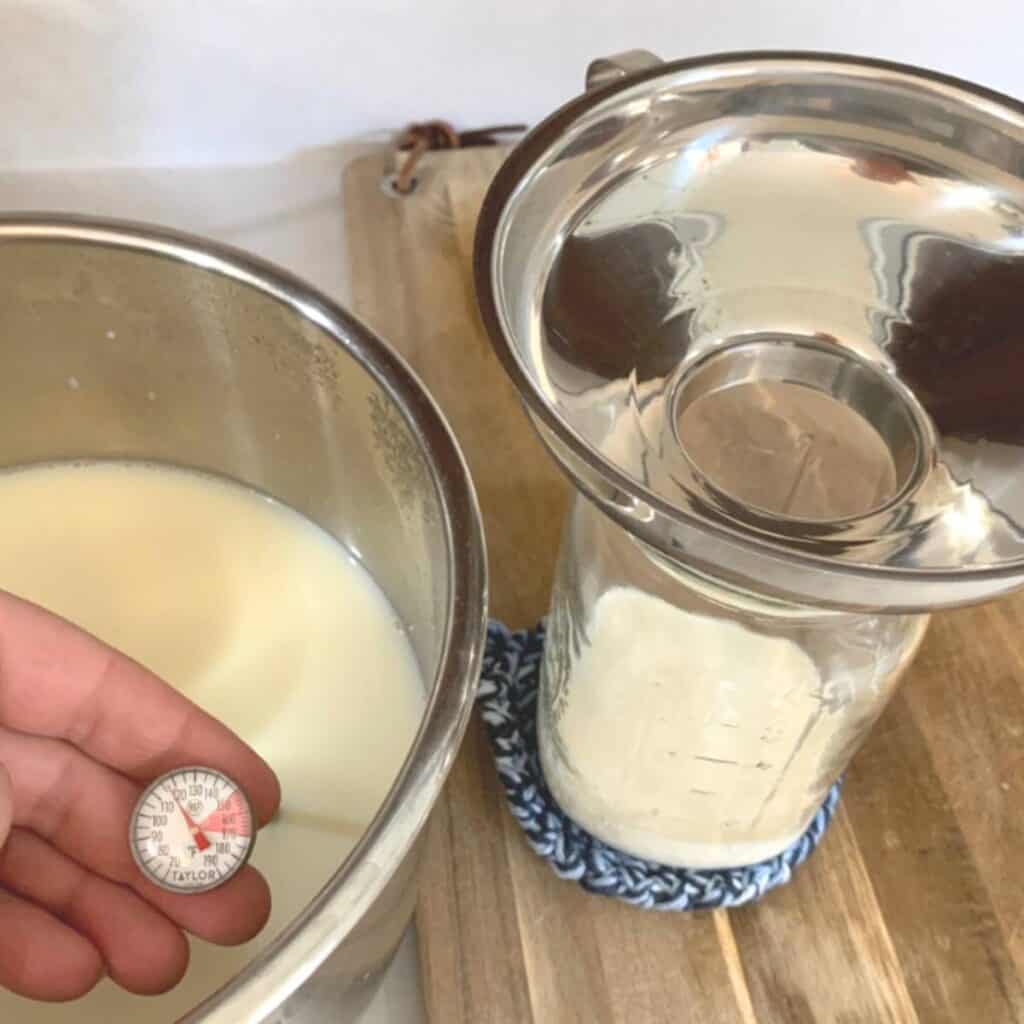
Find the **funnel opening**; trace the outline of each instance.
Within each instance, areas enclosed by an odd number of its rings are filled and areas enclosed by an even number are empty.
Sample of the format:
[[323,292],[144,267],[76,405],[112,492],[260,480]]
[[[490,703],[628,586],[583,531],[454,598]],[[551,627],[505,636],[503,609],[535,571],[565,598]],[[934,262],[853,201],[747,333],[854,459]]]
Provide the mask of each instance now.
[[735,515],[737,509],[773,519],[809,523],[832,523],[870,516],[895,503],[920,477],[926,445],[921,415],[911,407],[913,401],[885,370],[856,358],[841,349],[815,341],[774,337],[737,343],[712,354],[684,372],[674,393],[672,421],[678,445],[711,496]]

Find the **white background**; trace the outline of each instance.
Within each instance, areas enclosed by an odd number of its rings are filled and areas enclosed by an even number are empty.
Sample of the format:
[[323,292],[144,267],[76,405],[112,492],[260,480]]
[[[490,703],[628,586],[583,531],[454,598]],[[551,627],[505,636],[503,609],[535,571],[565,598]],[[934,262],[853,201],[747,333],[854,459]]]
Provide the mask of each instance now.
[[732,49],[768,47],[830,49],[899,59],[940,69],[1024,96],[1021,0],[640,0],[174,0],[0,0],[0,169],[266,162],[356,136],[396,130],[410,120],[444,116],[463,128],[494,121],[536,119],[580,90],[584,66],[593,57],[641,46],[668,58]]

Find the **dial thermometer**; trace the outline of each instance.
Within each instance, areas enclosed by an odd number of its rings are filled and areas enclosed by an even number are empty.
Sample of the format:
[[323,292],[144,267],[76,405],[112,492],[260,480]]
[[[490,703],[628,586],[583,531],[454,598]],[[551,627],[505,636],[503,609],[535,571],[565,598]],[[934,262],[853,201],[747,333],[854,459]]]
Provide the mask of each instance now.
[[199,893],[219,887],[233,877],[248,860],[255,841],[254,819],[250,802],[239,785],[220,771],[200,766],[187,766],[164,774],[148,786],[137,803],[130,821],[130,845],[133,856],[143,874],[158,886],[177,893]]

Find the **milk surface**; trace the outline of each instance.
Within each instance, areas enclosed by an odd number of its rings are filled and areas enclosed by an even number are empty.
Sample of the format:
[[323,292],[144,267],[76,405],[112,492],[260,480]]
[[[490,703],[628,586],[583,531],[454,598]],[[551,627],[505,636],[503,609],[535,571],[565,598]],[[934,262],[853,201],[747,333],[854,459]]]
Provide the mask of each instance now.
[[141,662],[233,729],[269,762],[281,781],[283,800],[279,817],[259,832],[251,862],[265,874],[273,894],[273,914],[260,936],[243,946],[227,950],[192,938],[191,966],[179,987],[160,997],[133,997],[106,980],[82,1000],[62,1005],[36,1004],[0,990],[0,1021],[36,1024],[175,1020],[227,981],[275,937],[315,895],[353,847],[380,806],[410,748],[426,697],[411,647],[393,609],[366,571],[328,534],[286,506],[219,477],[144,463],[93,462],[52,464],[0,472],[0,587],[60,614]]

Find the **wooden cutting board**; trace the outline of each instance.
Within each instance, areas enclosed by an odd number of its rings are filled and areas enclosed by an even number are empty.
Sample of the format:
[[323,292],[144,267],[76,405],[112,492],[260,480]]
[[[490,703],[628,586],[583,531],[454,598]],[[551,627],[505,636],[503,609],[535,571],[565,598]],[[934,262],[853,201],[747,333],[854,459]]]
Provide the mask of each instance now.
[[[1024,596],[936,617],[917,662],[850,770],[838,814],[822,846],[789,884],[750,908],[693,914],[645,912],[583,891],[557,877],[530,851],[504,804],[481,727],[474,721],[434,819],[417,918],[425,994],[432,1021],[442,1024],[693,1021],[699,1024],[837,1022],[1024,1022]],[[345,216],[354,310],[410,360],[438,401],[463,446],[480,496],[489,548],[492,614],[514,628],[534,623],[545,611],[568,488],[532,431],[476,317],[470,270],[473,230],[480,202],[504,152],[484,149],[428,155],[413,195],[397,199],[380,188],[393,163],[389,152],[358,159],[345,171]]]

